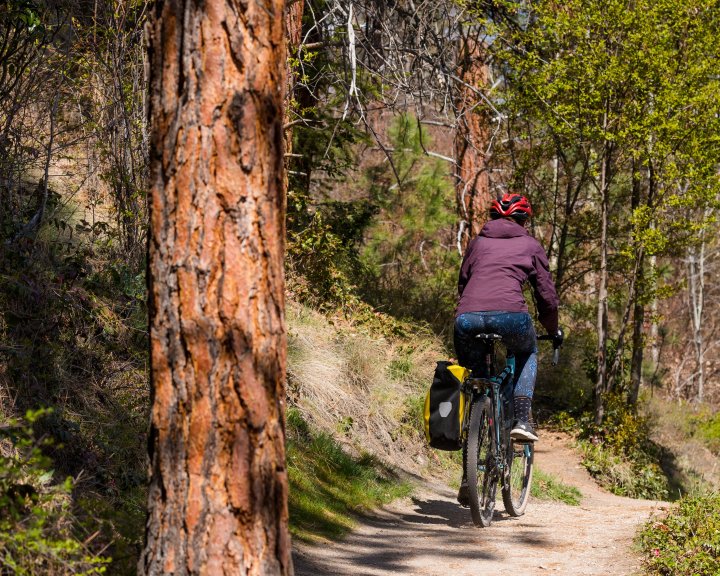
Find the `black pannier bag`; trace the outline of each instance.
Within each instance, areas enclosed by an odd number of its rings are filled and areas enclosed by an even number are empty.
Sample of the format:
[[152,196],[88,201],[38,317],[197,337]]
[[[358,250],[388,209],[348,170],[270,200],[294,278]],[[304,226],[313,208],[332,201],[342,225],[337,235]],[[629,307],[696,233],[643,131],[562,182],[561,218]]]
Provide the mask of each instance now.
[[445,361],[439,361],[436,367],[432,385],[425,399],[424,416],[425,435],[428,442],[431,447],[441,450],[453,451],[461,449],[462,442],[461,429],[465,407],[465,398],[461,391],[462,383],[469,374],[468,370],[458,365]]

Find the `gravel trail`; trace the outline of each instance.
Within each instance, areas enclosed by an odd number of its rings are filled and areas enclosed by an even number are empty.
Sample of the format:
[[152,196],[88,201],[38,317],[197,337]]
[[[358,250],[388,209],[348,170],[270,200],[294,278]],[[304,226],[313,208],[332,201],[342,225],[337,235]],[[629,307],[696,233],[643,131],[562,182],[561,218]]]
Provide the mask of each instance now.
[[581,490],[583,497],[580,507],[531,499],[525,515],[519,518],[508,517],[499,500],[492,527],[483,529],[474,527],[468,509],[461,508],[455,501],[455,492],[436,483],[422,482],[413,497],[398,501],[360,522],[356,529],[342,541],[317,545],[296,544],[294,554],[295,576],[473,576],[486,574],[524,576],[555,574],[571,576],[627,576],[639,573],[640,559],[632,547],[632,541],[638,526],[656,510],[666,508],[667,503],[618,497],[599,489],[582,466],[567,437],[546,431],[536,449],[536,464],[540,469]]

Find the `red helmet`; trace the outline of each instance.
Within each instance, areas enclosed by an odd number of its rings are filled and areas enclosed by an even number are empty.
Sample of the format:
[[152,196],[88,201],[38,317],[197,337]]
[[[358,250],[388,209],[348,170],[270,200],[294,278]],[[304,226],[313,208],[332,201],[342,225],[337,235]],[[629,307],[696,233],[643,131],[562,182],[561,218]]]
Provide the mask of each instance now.
[[506,193],[499,199],[493,200],[490,209],[490,215],[492,219],[504,217],[511,217],[521,222],[525,221],[532,216],[532,208],[527,198],[521,195],[513,193]]

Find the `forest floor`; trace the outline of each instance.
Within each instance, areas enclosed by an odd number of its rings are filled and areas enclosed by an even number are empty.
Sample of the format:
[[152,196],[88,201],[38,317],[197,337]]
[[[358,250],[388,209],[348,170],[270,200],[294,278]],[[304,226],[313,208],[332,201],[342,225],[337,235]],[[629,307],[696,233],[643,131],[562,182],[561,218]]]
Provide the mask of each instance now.
[[361,519],[356,529],[340,542],[326,542],[319,544],[295,543],[294,559],[296,576],[368,576],[385,575],[414,576],[468,576],[482,574],[529,576],[552,574],[579,576],[603,575],[620,576],[638,574],[640,570],[640,557],[633,548],[633,539],[639,526],[654,513],[667,508],[667,503],[618,497],[599,488],[582,466],[568,436],[545,430],[536,449],[536,466],[567,484],[578,488],[583,496],[580,507],[556,502],[531,499],[524,517],[512,518],[505,513],[499,500],[492,527],[484,529],[474,527],[468,509],[460,507],[455,500],[455,492],[435,481],[420,480],[413,496],[393,503],[369,517]]

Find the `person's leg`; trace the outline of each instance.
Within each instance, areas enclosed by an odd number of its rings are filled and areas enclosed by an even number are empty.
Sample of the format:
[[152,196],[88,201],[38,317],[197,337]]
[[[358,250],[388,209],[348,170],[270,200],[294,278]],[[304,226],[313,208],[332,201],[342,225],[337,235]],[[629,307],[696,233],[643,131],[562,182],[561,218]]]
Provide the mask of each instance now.
[[515,357],[514,409],[515,419],[511,433],[512,437],[519,440],[536,441],[537,437],[530,421],[530,414],[537,372],[537,341],[532,319],[528,313],[499,313],[488,320],[497,333],[501,335],[509,353],[513,353]]
[[485,361],[485,357],[487,352],[487,344],[482,340],[478,340],[475,336],[486,331],[485,314],[472,312],[463,314],[456,318],[454,329],[454,345],[459,364],[464,367],[472,371],[474,376],[479,377],[488,377]]
[[535,350],[529,353],[525,352],[516,352],[516,378],[514,390],[514,403],[515,427],[530,429],[531,435],[536,436],[530,422],[530,414],[532,401],[537,373],[537,354]]

